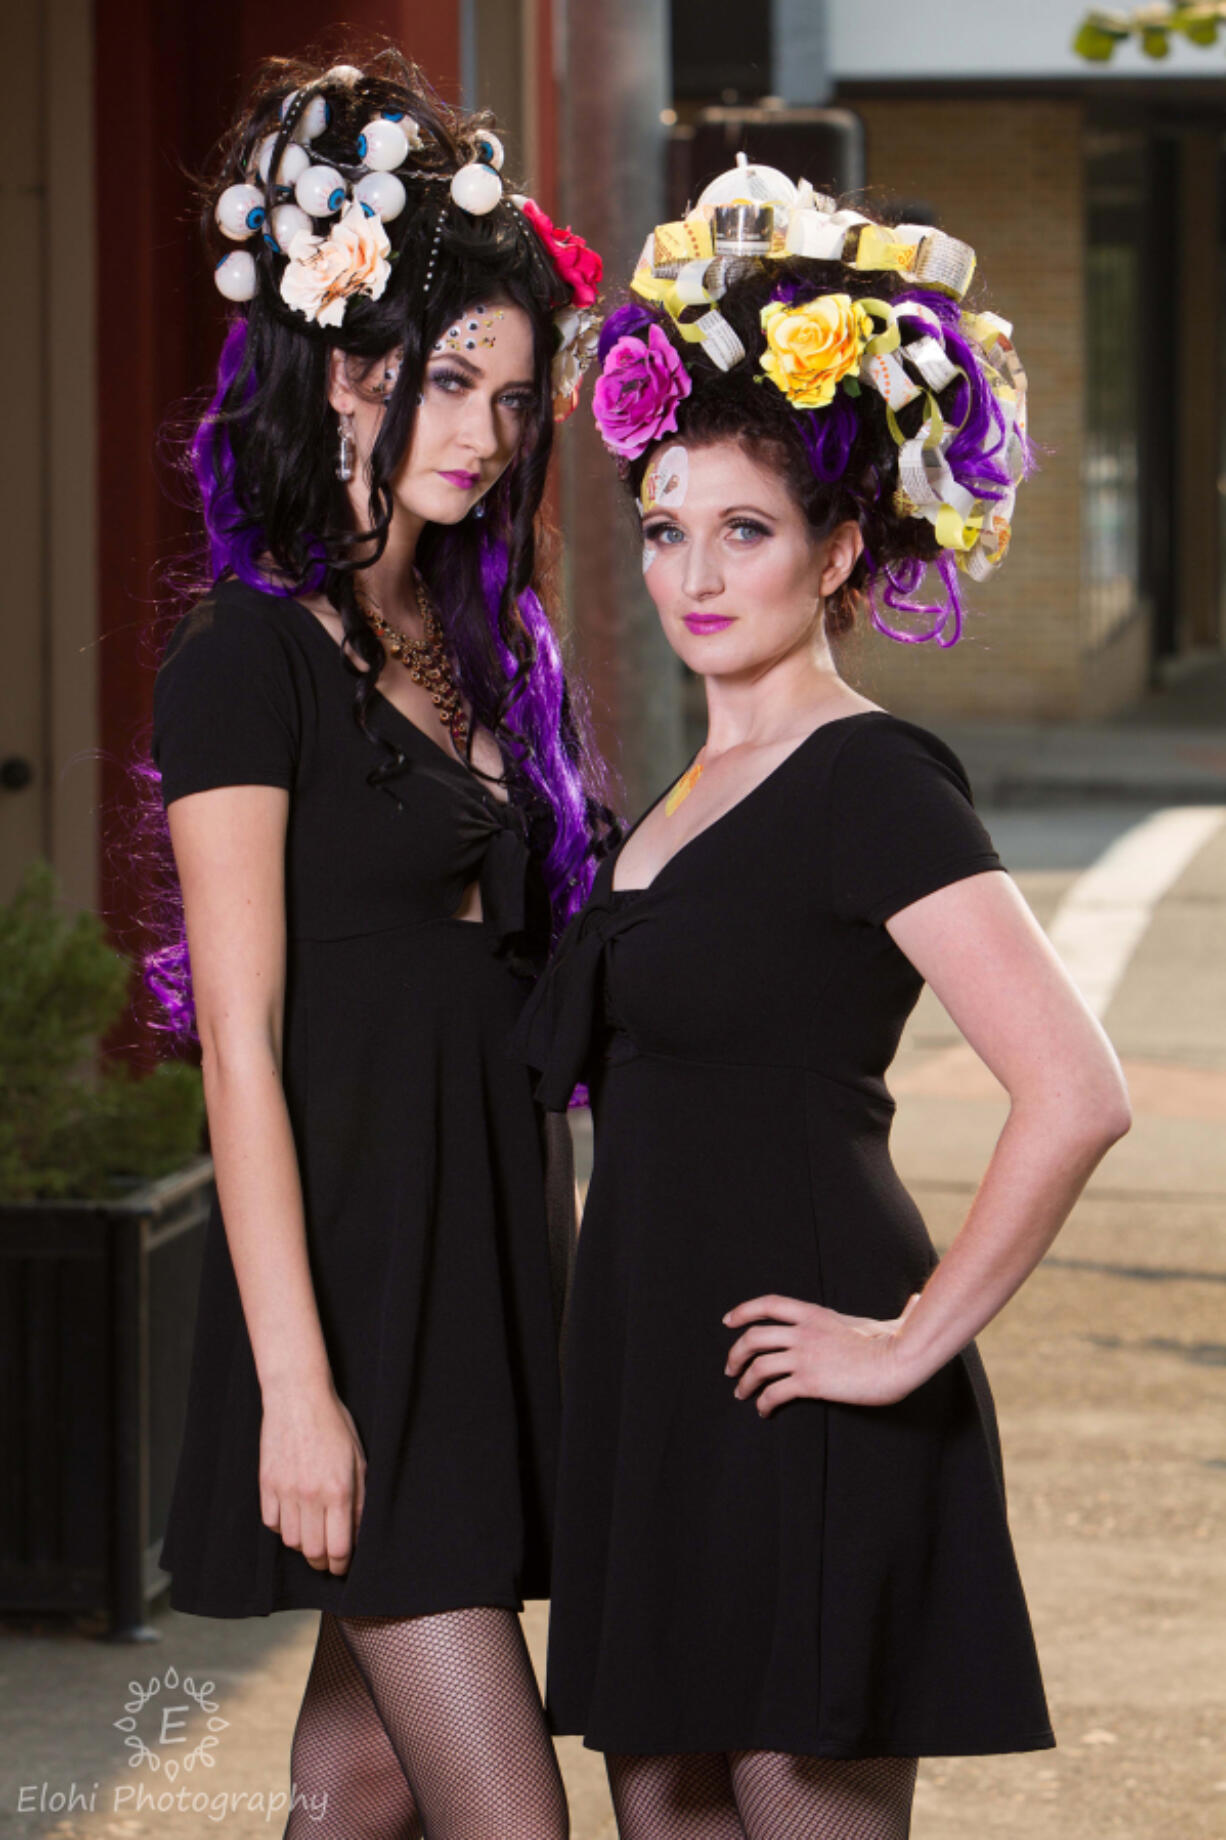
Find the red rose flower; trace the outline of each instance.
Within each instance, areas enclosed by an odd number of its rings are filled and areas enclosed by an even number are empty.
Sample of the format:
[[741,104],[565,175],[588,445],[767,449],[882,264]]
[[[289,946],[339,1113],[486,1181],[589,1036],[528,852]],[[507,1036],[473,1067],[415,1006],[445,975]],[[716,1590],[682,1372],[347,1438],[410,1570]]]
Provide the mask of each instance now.
[[568,228],[559,230],[532,199],[525,199],[521,210],[545,245],[552,262],[572,292],[572,303],[577,307],[591,306],[596,298],[597,286],[603,274],[603,261],[599,254]]

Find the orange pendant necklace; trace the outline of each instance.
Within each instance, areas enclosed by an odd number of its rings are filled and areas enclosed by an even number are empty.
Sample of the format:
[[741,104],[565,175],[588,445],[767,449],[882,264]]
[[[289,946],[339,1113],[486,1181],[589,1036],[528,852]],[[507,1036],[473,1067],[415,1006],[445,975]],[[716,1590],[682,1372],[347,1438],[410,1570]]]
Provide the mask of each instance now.
[[679,779],[668,795],[664,807],[665,817],[671,816],[690,795],[703,775],[704,765],[700,754]]

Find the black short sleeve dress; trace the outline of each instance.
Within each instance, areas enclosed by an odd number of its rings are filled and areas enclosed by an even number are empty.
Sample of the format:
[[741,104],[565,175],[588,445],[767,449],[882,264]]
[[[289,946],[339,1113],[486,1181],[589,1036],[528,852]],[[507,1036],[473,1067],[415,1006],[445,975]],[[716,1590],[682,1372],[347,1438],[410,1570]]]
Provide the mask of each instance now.
[[[336,1388],[354,1417],[368,1460],[366,1508],[347,1575],[319,1573],[262,1524],[258,1491],[261,1396],[222,1222],[215,1210],[207,1238],[186,1428],[162,1557],[176,1609],[221,1617],[312,1607],[347,1615],[407,1616],[482,1603],[512,1607],[547,1592],[548,1542],[560,1407],[554,1294],[545,1210],[543,1124],[527,1071],[506,1049],[530,983],[526,962],[542,917],[543,884],[507,808],[379,694],[370,721],[390,747],[374,746],[353,718],[355,680],[326,630],[305,606],[229,582],[193,611],[176,632],[156,683],[154,749],[167,803],[215,787],[263,783],[290,792],[286,854],[287,968],[283,1078],[303,1184],[309,1256]],[[483,923],[452,919],[467,887],[480,879]]]
[[835,1757],[962,1754],[1043,1748],[1053,1743],[1026,1609],[1009,1537],[993,1403],[973,1345],[897,1406],[867,1409],[796,1399],[762,1420],[723,1372],[734,1333],[720,1319],[735,1304],[771,1291],[882,1319],[896,1316],[937,1260],[924,1224],[889,1159],[892,1104],[884,1077],[923,982],[882,925],[893,912],[951,882],[1001,867],[954,754],[927,731],[875,710],[819,726],[756,790],[677,852],[645,891],[612,892],[616,857],[603,863],[590,903],[569,928],[521,1023],[517,1046],[542,1073],[538,1096],[557,1107],[582,1075],[592,1086],[597,1145],[564,1341],[565,1396],[547,1699],[553,1728],[605,1751],[644,1753],[762,1749]]

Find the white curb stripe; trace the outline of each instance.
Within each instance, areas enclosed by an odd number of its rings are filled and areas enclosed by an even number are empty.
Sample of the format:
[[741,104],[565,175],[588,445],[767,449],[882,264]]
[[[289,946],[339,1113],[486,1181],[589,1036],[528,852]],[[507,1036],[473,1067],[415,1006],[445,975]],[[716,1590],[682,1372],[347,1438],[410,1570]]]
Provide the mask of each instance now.
[[1195,857],[1226,820],[1226,806],[1191,806],[1165,809],[1150,816],[1118,838],[1070,888],[1047,929],[1049,938],[1095,1015],[1102,1019],[1153,916],[1154,909]]

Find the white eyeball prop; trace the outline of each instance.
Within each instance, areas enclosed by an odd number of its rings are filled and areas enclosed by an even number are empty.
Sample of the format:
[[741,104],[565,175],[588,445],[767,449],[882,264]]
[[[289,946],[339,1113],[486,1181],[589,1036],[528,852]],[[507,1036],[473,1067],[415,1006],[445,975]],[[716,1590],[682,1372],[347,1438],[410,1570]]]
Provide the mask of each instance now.
[[357,141],[358,160],[375,172],[389,172],[403,164],[409,153],[409,144],[406,134],[396,122],[381,117],[367,123]]
[[333,215],[342,207],[347,195],[344,179],[333,168],[322,166],[309,166],[296,182],[294,189],[297,204],[311,216],[317,218]]
[[449,193],[457,206],[474,216],[485,215],[495,208],[502,198],[502,185],[497,173],[490,166],[474,161],[460,168],[452,178]]
[[284,203],[273,208],[265,228],[265,241],[283,253],[287,253],[295,236],[301,232],[311,233],[313,229],[311,217],[296,204]]
[[496,134],[486,131],[479,136],[476,143],[479,158],[496,171],[502,171],[505,157],[503,144]]
[[362,80],[364,73],[358,68],[351,65],[339,64],[330,68],[326,73],[326,79],[336,83],[352,86]]
[[405,188],[393,172],[375,171],[364,175],[354,187],[353,195],[356,200],[374,212],[386,223],[397,217],[404,208],[406,200]]
[[215,208],[215,219],[219,228],[226,237],[234,241],[242,241],[252,236],[263,224],[265,216],[265,201],[263,192],[255,186],[247,184],[236,184],[226,189],[221,195]]
[[[305,148],[294,140],[285,144],[277,169],[276,184],[292,187],[310,164],[310,157]],[[271,134],[261,141],[257,149],[256,167],[261,182],[266,185],[270,182],[270,170],[274,151],[279,135]]]
[[294,138],[301,142],[308,142],[316,138],[326,130],[331,118],[331,110],[326,98],[317,94],[306,106],[294,129]]
[[297,90],[291,92],[283,99],[279,110],[280,118],[284,121],[290,110],[296,100],[298,94]]
[[223,258],[214,270],[215,284],[222,295],[232,302],[241,303],[249,301],[255,297],[258,286],[258,276],[254,258],[248,251],[236,251]]

